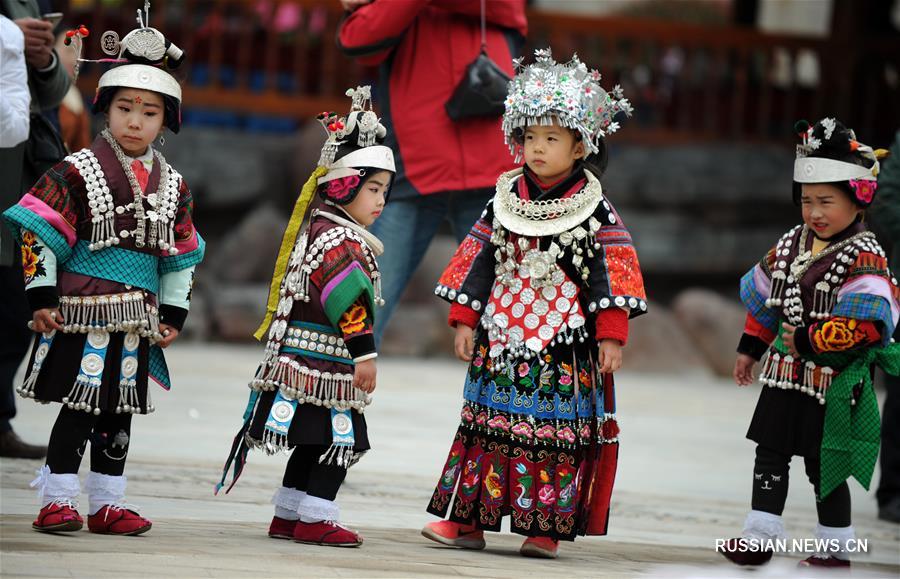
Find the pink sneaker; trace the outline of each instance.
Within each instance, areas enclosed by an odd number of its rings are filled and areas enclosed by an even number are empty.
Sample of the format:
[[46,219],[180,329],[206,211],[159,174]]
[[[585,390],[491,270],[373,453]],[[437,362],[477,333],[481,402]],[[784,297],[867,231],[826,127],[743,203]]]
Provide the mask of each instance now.
[[559,542],[547,537],[527,537],[520,548],[520,554],[527,557],[553,559],[557,558]]
[[289,520],[274,516],[271,522],[268,532],[268,536],[272,538],[285,539],[290,540],[294,538],[294,530],[298,522],[297,520]]
[[63,501],[54,501],[42,508],[32,526],[34,530],[44,532],[73,532],[82,529],[83,525],[83,519],[75,509],[73,503],[64,499]]
[[466,526],[446,520],[430,523],[423,528],[421,532],[424,537],[439,543],[450,546],[468,549],[480,550],[485,548],[485,543],[483,531],[472,526]]
[[297,522],[292,535],[294,542],[327,546],[354,547],[360,546],[363,542],[362,537],[357,533],[345,527],[334,521],[321,521],[313,523]]

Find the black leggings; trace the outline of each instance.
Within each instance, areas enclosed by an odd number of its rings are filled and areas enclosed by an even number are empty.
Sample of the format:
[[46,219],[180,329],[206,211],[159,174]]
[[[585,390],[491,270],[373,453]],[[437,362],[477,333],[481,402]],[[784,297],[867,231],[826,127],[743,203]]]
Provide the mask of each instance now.
[[104,475],[119,476],[123,474],[129,446],[132,415],[128,413],[119,414],[106,412],[96,415],[79,410],[73,410],[63,405],[52,430],[48,447],[47,464],[53,474],[77,473],[88,441],[91,443],[91,470]]
[[[780,516],[784,509],[788,491],[788,474],[791,457],[762,446],[757,446],[754,473],[752,501],[752,508]],[[851,526],[851,499],[848,485],[845,481],[839,485],[823,500],[817,500],[816,505],[819,523],[824,526],[841,528]],[[804,457],[807,477],[813,485],[816,496],[818,498],[820,475],[820,458]]]
[[312,496],[330,501],[334,501],[347,472],[346,468],[332,464],[319,464],[319,457],[327,451],[327,446],[298,445],[292,452],[286,467],[282,484],[286,487],[302,491]]

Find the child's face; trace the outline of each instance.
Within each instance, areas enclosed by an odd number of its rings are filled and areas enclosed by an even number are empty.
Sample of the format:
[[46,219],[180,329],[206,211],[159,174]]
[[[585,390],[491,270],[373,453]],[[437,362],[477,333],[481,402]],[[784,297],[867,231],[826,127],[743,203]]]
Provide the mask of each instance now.
[[352,202],[342,208],[362,225],[368,227],[380,216],[385,204],[385,196],[391,181],[391,172],[383,170],[368,176],[361,188]]
[[123,88],[117,91],[112,100],[107,115],[107,119],[110,131],[125,153],[132,157],[140,156],[146,152],[147,148],[162,130],[164,119],[164,105],[162,96],[155,92],[137,89]]
[[803,221],[819,238],[827,239],[847,228],[858,216],[861,210],[848,196],[839,189],[827,183],[819,183],[815,184],[802,184],[801,202]]
[[526,164],[542,183],[548,184],[559,180],[569,175],[576,161],[584,156],[584,147],[583,143],[576,141],[574,134],[569,130],[560,126],[554,121],[553,125],[546,126],[534,125],[527,127],[524,136],[524,156]]

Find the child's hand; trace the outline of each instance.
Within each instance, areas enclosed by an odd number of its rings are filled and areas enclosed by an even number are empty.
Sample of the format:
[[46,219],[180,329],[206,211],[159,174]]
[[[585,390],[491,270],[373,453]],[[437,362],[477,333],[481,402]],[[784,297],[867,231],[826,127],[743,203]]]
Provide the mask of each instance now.
[[55,330],[61,330],[64,321],[58,308],[45,308],[33,312],[31,328],[34,332],[45,333]]
[[179,336],[179,331],[174,327],[164,323],[160,323],[160,332],[163,337],[157,344],[162,348],[166,348]]
[[791,355],[795,358],[799,358],[800,354],[796,351],[795,338],[794,338],[797,327],[787,323],[781,323],[785,331],[782,335],[782,341],[788,349]]
[[461,323],[457,323],[454,344],[455,353],[458,359],[467,363],[472,360],[474,347],[474,341],[473,337],[474,331],[471,327]]
[[599,351],[600,373],[612,373],[616,371],[621,367],[622,361],[622,347],[620,341],[613,339],[605,339],[600,342]]
[[371,393],[375,390],[376,384],[376,363],[374,358],[355,364],[353,386],[367,393]]
[[756,362],[751,356],[744,354],[738,354],[735,364],[733,375],[736,384],[740,386],[745,386],[749,385],[754,381],[753,368]]

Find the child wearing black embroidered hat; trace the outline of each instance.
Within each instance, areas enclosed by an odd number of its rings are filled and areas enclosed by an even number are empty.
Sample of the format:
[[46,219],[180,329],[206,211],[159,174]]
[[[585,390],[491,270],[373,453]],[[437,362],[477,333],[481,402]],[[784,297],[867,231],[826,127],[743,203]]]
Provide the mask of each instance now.
[[861,218],[876,192],[880,153],[857,141],[855,133],[831,117],[810,126],[804,121],[797,126],[802,138],[794,167],[794,201],[801,206],[803,223],[792,228],[741,281],[741,298],[749,312],[735,363],[734,380],[742,387],[753,382],[753,365],[767,353],[759,379],[763,386],[747,437],[757,443],[751,510],[745,521],[743,536],[725,543],[722,554],[739,565],[761,565],[775,554],[768,542],[784,537],[782,514],[787,496],[789,463],[793,455],[803,456],[807,475],[815,491],[818,522],[815,535],[828,548],[800,562],[803,566],[849,567],[848,542],[855,538],[850,515],[850,491],[845,479],[852,475],[867,489],[878,452],[878,410],[871,382],[871,369],[876,364],[893,374],[900,372],[900,354],[890,339],[899,316],[897,283],[889,271],[884,252]]

